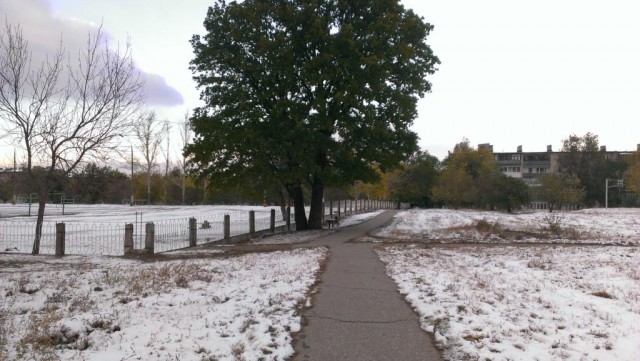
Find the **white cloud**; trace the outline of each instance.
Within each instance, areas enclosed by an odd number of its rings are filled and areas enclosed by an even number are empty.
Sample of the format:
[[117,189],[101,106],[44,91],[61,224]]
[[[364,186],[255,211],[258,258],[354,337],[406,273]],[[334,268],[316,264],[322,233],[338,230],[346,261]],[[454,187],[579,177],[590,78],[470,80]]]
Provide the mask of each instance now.
[[[20,25],[31,50],[33,64],[39,64],[56,52],[62,42],[72,64],[80,49],[85,48],[89,36],[97,31],[100,25],[89,21],[72,18],[64,18],[56,16],[49,2],[45,0],[24,0],[18,1],[0,0],[0,13],[5,15],[8,22],[13,25]],[[183,103],[183,96],[175,89],[168,84],[161,75],[145,72],[138,68],[142,78],[145,82],[145,93],[148,103],[152,105],[175,106]],[[125,44],[115,43],[107,31],[103,30],[108,46],[113,50],[119,49],[123,52]]]

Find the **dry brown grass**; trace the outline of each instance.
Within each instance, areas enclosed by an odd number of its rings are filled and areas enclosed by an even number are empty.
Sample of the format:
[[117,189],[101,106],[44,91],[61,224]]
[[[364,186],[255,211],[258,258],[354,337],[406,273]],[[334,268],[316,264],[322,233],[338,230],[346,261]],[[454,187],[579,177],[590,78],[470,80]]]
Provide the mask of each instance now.
[[598,297],[609,299],[615,299],[615,297],[606,291],[595,291],[597,292],[592,292],[591,295]]

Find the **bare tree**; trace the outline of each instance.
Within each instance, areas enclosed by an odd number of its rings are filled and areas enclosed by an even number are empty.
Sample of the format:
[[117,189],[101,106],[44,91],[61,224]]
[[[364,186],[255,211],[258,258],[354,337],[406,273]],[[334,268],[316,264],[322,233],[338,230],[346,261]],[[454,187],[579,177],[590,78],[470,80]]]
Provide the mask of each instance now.
[[[181,151],[181,158],[174,163],[179,171],[179,177],[171,177],[172,183],[181,189],[181,204],[185,205],[186,199],[186,193],[188,173],[188,160],[185,154]],[[192,136],[189,120],[189,109],[185,113],[183,122],[181,122],[179,130],[180,134],[180,148],[182,151],[191,140]]]
[[163,184],[163,201],[166,205],[167,203],[168,183],[169,179],[170,157],[170,134],[171,126],[169,122],[165,120],[163,127],[166,137],[166,148],[162,151],[165,158],[165,166]]
[[85,48],[79,50],[76,57],[70,56],[61,43],[56,53],[40,64],[33,66],[28,44],[19,25],[14,26],[6,22],[4,34],[0,34],[0,117],[5,120],[5,130],[25,149],[26,169],[31,179],[36,179],[39,201],[35,235],[32,254],[39,253],[45,207],[49,192],[56,177],[65,177],[87,158],[104,156],[107,151],[115,146],[120,135],[131,129],[134,114],[142,100],[143,82],[132,61],[130,44],[123,50],[109,50],[101,28],[89,36]]
[[151,111],[142,115],[141,118],[135,127],[134,134],[139,143],[138,148],[144,160],[144,170],[147,176],[147,203],[151,204],[151,180],[154,167],[155,169],[159,149],[165,132],[165,126],[160,124],[160,123],[157,119],[155,112]]
[[[184,116],[184,120],[182,124],[182,128],[180,129],[181,141],[181,149],[184,149],[190,141],[192,136],[192,133],[189,122],[189,110],[187,110]],[[182,204],[185,204],[186,189],[187,169],[188,165],[187,162],[187,158],[184,152],[182,152],[182,160],[180,165],[181,173],[181,182],[182,200]]]

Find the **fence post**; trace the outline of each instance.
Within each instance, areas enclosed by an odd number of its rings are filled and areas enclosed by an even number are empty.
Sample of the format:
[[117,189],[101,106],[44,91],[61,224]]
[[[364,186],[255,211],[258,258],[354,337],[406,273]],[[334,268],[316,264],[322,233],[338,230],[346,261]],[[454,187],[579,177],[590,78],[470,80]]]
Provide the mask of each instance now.
[[134,225],[130,223],[126,224],[125,225],[124,248],[124,255],[129,255],[134,252],[133,251],[134,247],[133,239],[134,229]]
[[197,246],[197,222],[196,218],[189,218],[189,247],[193,247]]
[[251,238],[255,237],[255,211],[251,210],[250,212],[249,210],[249,230],[250,236]]
[[291,231],[291,208],[289,205],[286,209],[286,223],[287,231]]
[[153,222],[147,222],[145,228],[145,250],[150,254],[154,254],[155,238],[155,226]]
[[339,220],[341,217],[341,201],[338,201],[337,213]]
[[230,238],[230,215],[226,214],[224,216],[224,239],[226,239]]
[[61,223],[56,223],[56,236],[55,255],[58,256],[64,256],[65,254],[65,223],[63,222]]
[[276,213],[275,209],[271,209],[270,220],[270,230],[273,234],[275,231],[275,221]]

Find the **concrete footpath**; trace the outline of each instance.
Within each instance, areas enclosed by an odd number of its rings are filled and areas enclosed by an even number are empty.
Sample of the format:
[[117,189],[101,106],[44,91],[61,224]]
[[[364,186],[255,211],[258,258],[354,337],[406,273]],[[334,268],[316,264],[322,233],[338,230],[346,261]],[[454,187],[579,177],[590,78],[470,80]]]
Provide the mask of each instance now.
[[441,357],[429,335],[419,327],[418,316],[411,309],[397,290],[397,286],[385,273],[384,265],[379,259],[374,250],[375,243],[347,243],[347,242],[387,223],[394,215],[395,211],[387,211],[374,218],[359,225],[344,228],[337,232],[312,242],[312,246],[328,246],[331,251],[326,269],[320,277],[319,291],[312,300],[312,308],[306,311],[305,316],[307,323],[300,332],[295,343],[296,353],[294,359],[299,361],[316,360],[415,360],[440,361]]

